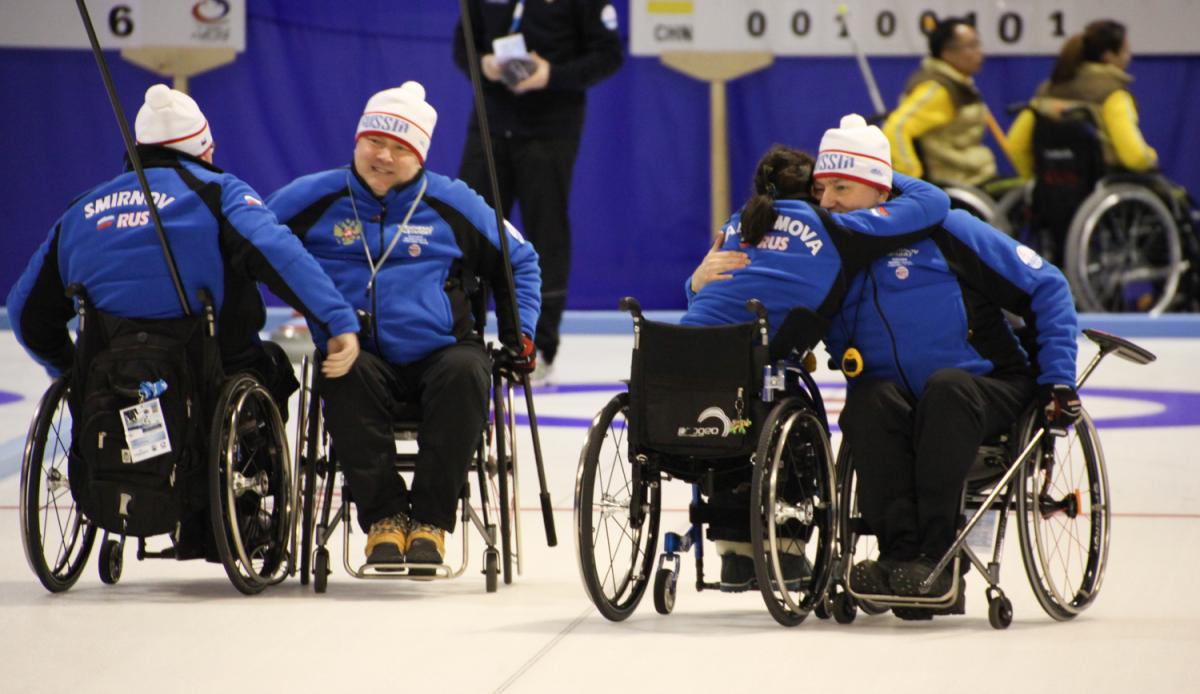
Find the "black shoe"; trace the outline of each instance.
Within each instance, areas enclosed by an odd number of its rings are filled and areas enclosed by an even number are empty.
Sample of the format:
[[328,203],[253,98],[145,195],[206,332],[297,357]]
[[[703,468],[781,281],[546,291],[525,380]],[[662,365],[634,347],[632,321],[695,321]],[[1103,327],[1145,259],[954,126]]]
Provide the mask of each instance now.
[[897,595],[906,596],[919,596],[936,597],[946,595],[951,589],[953,577],[948,565],[935,580],[927,593],[922,593],[919,586],[930,574],[937,562],[924,554],[916,560],[900,562],[896,562],[889,575],[888,579],[891,587]]
[[850,575],[850,586],[855,593],[877,595],[887,595],[894,594],[889,581],[889,573],[886,567],[879,562],[872,560],[864,560],[857,563],[852,567]]
[[813,573],[813,567],[807,556],[800,554],[785,553],[779,555],[781,568],[784,578],[786,589],[790,591],[798,591],[807,583],[811,581]]
[[910,621],[923,621],[932,620],[934,615],[934,611],[927,608],[913,607],[896,607],[892,609],[895,616],[903,620]]
[[752,558],[734,553],[721,554],[720,592],[742,592],[757,588],[755,576],[754,562]]
[[[409,532],[409,537],[406,555],[407,562],[411,564],[442,564],[444,553],[444,530],[433,525],[414,522]],[[415,578],[432,578],[436,576],[436,570],[431,568],[409,568],[408,575]]]
[[373,523],[368,532],[368,541],[365,549],[368,564],[396,564],[405,562],[404,548],[407,543],[410,522],[407,516],[401,512],[384,518]]

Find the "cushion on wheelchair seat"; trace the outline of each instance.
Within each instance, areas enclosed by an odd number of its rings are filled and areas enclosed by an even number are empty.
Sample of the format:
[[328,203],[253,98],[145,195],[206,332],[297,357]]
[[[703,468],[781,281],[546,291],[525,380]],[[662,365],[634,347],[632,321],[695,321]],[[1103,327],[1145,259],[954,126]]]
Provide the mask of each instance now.
[[671,454],[705,457],[727,457],[751,453],[756,442],[752,430],[739,431],[738,420],[756,421],[763,366],[767,363],[767,348],[762,344],[758,323],[750,323],[710,327],[682,326],[644,321],[633,353],[630,384],[630,437],[635,449]]

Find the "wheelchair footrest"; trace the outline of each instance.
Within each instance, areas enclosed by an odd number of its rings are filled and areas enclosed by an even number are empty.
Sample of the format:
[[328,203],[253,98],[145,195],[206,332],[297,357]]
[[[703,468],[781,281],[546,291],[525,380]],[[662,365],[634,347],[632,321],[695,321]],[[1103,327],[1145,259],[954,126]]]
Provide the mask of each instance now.
[[363,564],[352,574],[355,578],[370,579],[425,580],[442,580],[454,578],[456,574],[454,567],[444,564],[421,564],[401,562],[395,563],[377,563]]

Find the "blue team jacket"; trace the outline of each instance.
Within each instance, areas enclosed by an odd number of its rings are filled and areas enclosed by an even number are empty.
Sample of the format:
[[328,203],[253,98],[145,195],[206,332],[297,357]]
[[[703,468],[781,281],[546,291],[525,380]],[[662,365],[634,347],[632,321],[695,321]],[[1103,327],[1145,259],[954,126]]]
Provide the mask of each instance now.
[[[494,210],[463,182],[425,170],[407,185],[390,190],[378,199],[350,167],[315,173],[298,179],[270,196],[267,203],[303,242],[352,307],[371,315],[371,325],[363,347],[392,363],[412,363],[471,334],[473,323],[469,298],[475,277],[488,283],[496,296],[502,341],[511,346],[518,344],[511,330],[511,301],[508,296]],[[522,332],[532,335],[539,315],[541,282],[537,253],[513,226],[506,224]],[[406,227],[401,225],[424,181],[426,188]],[[322,325],[310,325],[315,336],[325,334]],[[372,263],[378,265],[384,259],[372,282]]]
[[[329,334],[357,332],[357,317],[313,259],[246,183],[199,159],[165,148],[141,146],[138,151],[192,310],[200,312],[199,289],[207,289],[214,297],[222,355],[235,356],[257,342],[266,312],[255,282],[260,281]],[[7,297],[7,307],[16,339],[54,377],[70,366],[73,349],[66,326],[75,311],[63,288],[82,283],[93,305],[106,312],[129,318],[166,319],[184,315],[135,173],[128,171],[76,198],[52,229]]]
[[725,226],[722,250],[741,250],[751,258],[749,266],[733,271],[731,279],[712,282],[693,294],[689,278],[684,281],[690,304],[680,323],[687,325],[717,325],[746,322],[752,318],[745,308],[746,300],[756,298],[765,305],[773,337],[788,313],[796,307],[810,308],[827,319],[835,315],[841,304],[849,278],[885,252],[912,243],[928,234],[947,214],[950,200],[940,188],[915,178],[894,173],[894,185],[902,195],[878,207],[841,214],[827,214],[811,203],[797,200],[778,200],[775,205],[777,216],[774,228],[754,247],[743,247],[740,234],[740,213],[734,214]]
[[1062,273],[1033,251],[964,211],[954,210],[927,239],[893,251],[875,262],[851,283],[839,314],[834,320],[825,342],[837,363],[850,345],[862,354],[864,371],[859,377],[849,379],[849,387],[865,379],[885,379],[905,385],[919,398],[929,377],[940,368],[958,367],[976,375],[1029,370],[1033,367],[1001,309],[1023,318],[1036,347],[1037,383],[1074,385],[1078,326],[1071,293]]

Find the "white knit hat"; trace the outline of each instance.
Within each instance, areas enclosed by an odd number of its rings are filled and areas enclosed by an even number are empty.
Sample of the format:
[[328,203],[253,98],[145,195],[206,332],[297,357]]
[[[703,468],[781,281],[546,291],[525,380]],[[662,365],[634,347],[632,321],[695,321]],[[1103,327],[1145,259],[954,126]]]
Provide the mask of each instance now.
[[136,117],[135,124],[136,138],[139,144],[165,146],[200,158],[214,147],[213,139],[207,120],[194,100],[185,93],[169,88],[163,84],[155,84],[146,91],[145,100]]
[[877,126],[868,126],[864,118],[857,114],[848,114],[841,119],[839,128],[828,129],[822,138],[814,172],[814,179],[836,177],[857,181],[882,190],[891,190],[892,170],[889,141]]
[[437,116],[435,109],[425,101],[425,89],[419,82],[407,81],[399,87],[378,92],[369,99],[357,127],[356,140],[366,135],[379,135],[398,141],[414,152],[423,165],[428,152]]

